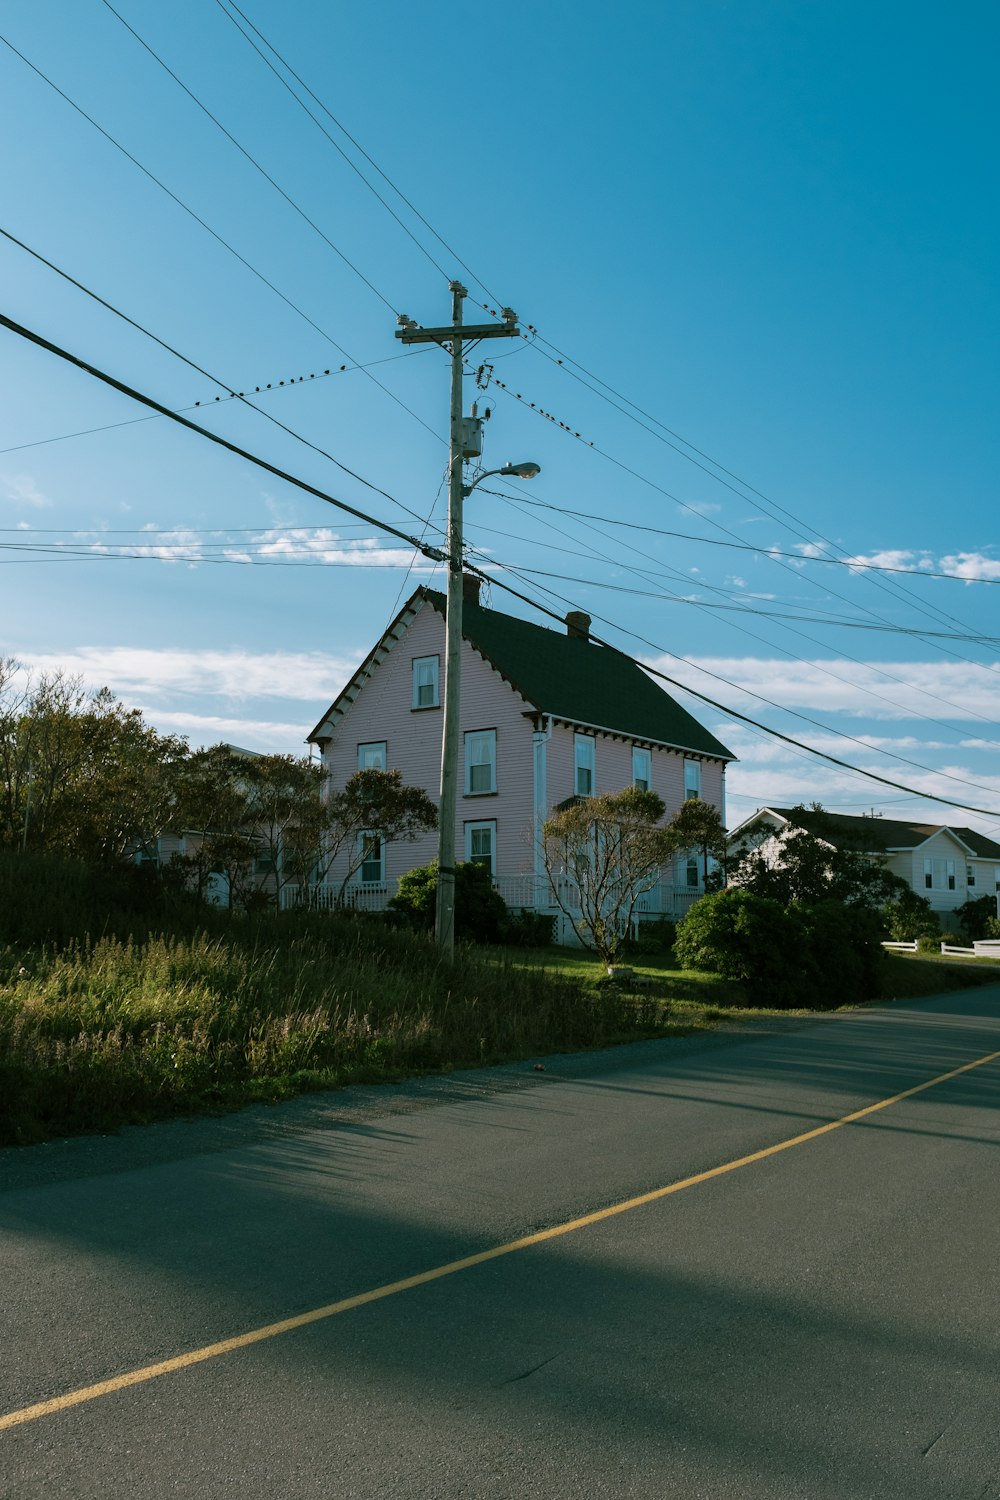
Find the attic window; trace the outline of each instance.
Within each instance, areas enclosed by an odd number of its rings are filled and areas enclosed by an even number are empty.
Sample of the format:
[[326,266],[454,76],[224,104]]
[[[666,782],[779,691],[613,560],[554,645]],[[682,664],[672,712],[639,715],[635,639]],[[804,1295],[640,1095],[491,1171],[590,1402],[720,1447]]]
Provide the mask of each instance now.
[[412,684],[412,708],[419,709],[439,706],[439,657],[435,655],[413,659],[412,666],[413,679]]
[[684,765],[684,778],[685,800],[701,797],[701,763],[696,760],[685,758]]

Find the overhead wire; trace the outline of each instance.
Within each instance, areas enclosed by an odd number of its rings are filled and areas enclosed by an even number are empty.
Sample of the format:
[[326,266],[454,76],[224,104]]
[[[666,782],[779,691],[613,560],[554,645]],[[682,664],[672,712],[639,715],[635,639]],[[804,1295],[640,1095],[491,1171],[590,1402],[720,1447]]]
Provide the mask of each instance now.
[[[101,306],[189,367],[226,391],[229,397],[236,400],[327,460],[353,479],[387,499],[418,520],[421,516],[388,492],[359,474],[329,452],[254,403],[219,377],[210,372],[166,341],[5,229],[0,227],[1,234]],[[172,417],[178,414],[169,412]]]
[[[361,365],[350,352],[220,234],[178,195],[171,189],[50,78],[5,36],[0,33],[0,41],[151,181],[256,278],[353,364]],[[426,422],[387,386],[369,371],[365,373],[369,380],[438,441],[444,441],[439,432]]]
[[373,293],[394,315],[399,311],[385,295],[325,232],[227,128],[199,97],[173,70],[165,61],[108,0],[101,1],[134,38],[256,170],[280,195],[339,258]]
[[[261,469],[336,508],[360,518],[415,547],[432,560],[443,563],[447,557],[438,549],[420,545],[417,539],[382,520],[365,513],[180,414],[174,413],[153,399],[0,312],[0,326],[146,406]],[[916,794],[916,789],[847,763],[768,726],[651,666],[637,662],[650,674],[742,722],[751,724],[774,738],[803,749],[817,757],[899,791]],[[795,717],[805,717],[703,668],[631,631],[624,631],[653,649],[682,661],[709,676]],[[484,573],[474,566],[472,572],[561,624],[563,620],[555,612],[499,577]],[[1000,818],[1000,811],[973,806],[929,792],[925,799],[988,817]],[[601,637],[592,637],[596,644],[606,646],[631,663],[637,660]],[[836,737],[854,740],[851,736],[839,735],[817,721],[808,721]],[[941,774],[928,767],[919,767],[934,776]],[[516,569],[506,568],[511,576],[518,577]]]

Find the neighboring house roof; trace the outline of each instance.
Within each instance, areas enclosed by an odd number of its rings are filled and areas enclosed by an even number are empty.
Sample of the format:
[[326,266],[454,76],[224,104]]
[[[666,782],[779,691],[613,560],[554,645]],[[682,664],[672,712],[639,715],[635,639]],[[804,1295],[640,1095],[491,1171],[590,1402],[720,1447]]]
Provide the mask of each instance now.
[[[513,617],[466,599],[463,604],[463,636],[527,702],[540,712],[569,723],[727,761],[735,760],[733,754],[631,659],[610,648]],[[414,595],[309,739],[329,734],[328,722],[348,705],[394,635],[397,639],[423,602],[445,617],[446,595],[421,587]]]
[[[1000,861],[1000,845],[975,830],[968,828],[835,813],[823,810],[815,813],[815,821],[826,838],[835,837],[840,846],[886,853],[897,851],[916,849],[938,833],[947,832],[954,836],[973,856]],[[736,837],[763,814],[770,813],[786,824],[795,815],[808,830],[811,810],[769,806],[761,809],[737,829],[731,837]]]

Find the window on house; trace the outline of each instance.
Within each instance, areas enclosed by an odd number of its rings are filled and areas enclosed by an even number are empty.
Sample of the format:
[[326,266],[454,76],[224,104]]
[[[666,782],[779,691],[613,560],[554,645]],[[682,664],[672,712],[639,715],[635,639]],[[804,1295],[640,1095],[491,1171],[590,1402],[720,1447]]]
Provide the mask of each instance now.
[[1000,893],[1000,865],[996,865],[994,868],[995,890]]
[[699,868],[697,856],[692,854],[687,857],[685,869],[686,873],[686,883],[689,888],[697,888],[699,884]]
[[276,866],[274,857],[269,854],[255,856],[254,864],[254,875],[257,877],[266,877],[276,874]]
[[632,757],[632,779],[634,787],[647,792],[651,785],[651,754],[649,750],[633,746]]
[[492,821],[465,823],[465,855],[467,862],[483,865],[492,877],[496,875],[496,822]]
[[465,792],[469,795],[492,793],[496,791],[496,730],[470,732],[465,734]]
[[701,797],[701,765],[699,761],[686,758],[684,762],[684,778],[685,800]]
[[590,796],[594,794],[595,776],[595,736],[577,733],[574,737],[575,755],[575,794],[579,796]]
[[967,886],[970,888],[976,888],[976,871],[974,865],[970,863],[967,863]]
[[412,667],[413,679],[413,692],[412,705],[415,709],[439,706],[439,659],[437,655],[413,659]]
[[362,858],[358,874],[360,882],[365,885],[382,883],[384,878],[384,847],[380,834],[376,831],[362,831],[359,835],[360,851]]
[[933,889],[933,861],[929,858],[924,858],[924,885],[925,889]]
[[947,889],[954,891],[956,888],[956,865],[954,860],[947,860],[946,865]]
[[358,745],[358,771],[373,770],[385,771],[387,767],[387,742],[371,742]]

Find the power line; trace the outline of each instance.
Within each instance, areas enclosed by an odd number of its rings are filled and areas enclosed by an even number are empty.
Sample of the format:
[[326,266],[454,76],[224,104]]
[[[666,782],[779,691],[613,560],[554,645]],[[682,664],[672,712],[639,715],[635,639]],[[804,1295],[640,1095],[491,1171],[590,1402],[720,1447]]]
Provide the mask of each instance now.
[[[51,261],[1,227],[1,234],[83,293],[186,365],[224,389],[230,398],[235,399],[332,463],[342,471],[368,488],[388,499],[419,521],[420,516],[389,493],[357,473],[324,449],[282,422],[271,413],[256,405],[241,392],[237,392],[226,382],[204,368]],[[178,415],[169,411],[171,417]]]
[[219,0],[215,0],[218,6],[300,107],[435,268],[449,281],[453,278],[416,237],[307,106],[231,12],[235,12],[288,73],[414,215],[421,222],[461,268],[495,301],[499,300],[386,173],[293,68],[287,60],[250,20],[233,0],[229,0],[230,9]]
[[[533,497],[523,499],[522,503],[533,508],[548,509],[571,517],[599,521],[616,527],[634,530],[671,539],[681,539],[701,544],[733,550],[743,550],[759,556],[778,556],[796,561],[801,565],[812,563],[845,568],[856,574],[868,571],[933,579],[947,579],[969,584],[1000,585],[1000,578],[971,578],[965,575],[929,569],[898,567],[855,559],[808,555],[748,543],[705,537],[572,508],[559,506]],[[503,494],[499,491],[484,490],[484,493]]]
[[[125,147],[4,36],[0,33],[0,40],[56,93],[230,254],[349,361],[361,368],[360,363],[335,339],[209,224],[193,209],[147,168]],[[396,404],[439,441],[444,441],[440,434],[420,417],[374,375],[366,371],[367,378]]]
[[[772,650],[777,650],[797,661],[804,660],[795,653],[774,644],[742,624],[736,624],[737,629],[762,643]],[[940,695],[919,687],[915,690],[923,696],[964,712],[958,705]],[[904,707],[895,700],[888,698],[883,694],[876,693],[873,689],[862,687],[861,691],[880,702],[899,708]],[[889,681],[895,681],[912,691],[912,684],[908,683],[882,668],[875,668],[879,675]],[[839,673],[813,662],[815,669],[837,681],[849,683],[849,679],[845,679]],[[823,645],[805,632],[798,630],[792,625],[784,623],[783,628],[815,645]],[[619,564],[635,576],[647,581],[650,575],[646,569],[637,569],[634,565],[627,564]],[[929,717],[929,721],[945,729],[950,733],[960,733],[951,726],[940,721]],[[707,602],[690,599],[688,601],[693,607],[707,611],[710,607]],[[662,569],[658,570],[679,579],[686,584],[686,579],[674,569]],[[598,536],[607,541],[607,535],[596,527],[587,523],[583,523]],[[521,510],[520,497],[516,499],[506,496],[507,503]],[[840,653],[859,666],[867,666],[868,664],[859,662],[847,653]],[[550,521],[542,523],[564,535],[562,528],[554,526]],[[973,715],[992,725],[993,721],[981,715]],[[605,555],[596,553],[595,549],[591,549],[602,562],[606,560]],[[708,585],[710,592],[722,592],[716,586]],[[644,557],[637,549],[625,544],[628,549]],[[750,610],[742,609],[740,613],[750,613]],[[595,584],[598,588],[603,585]],[[857,685],[850,683],[853,688]],[[619,587],[611,585],[607,587]]]
[[373,293],[394,315],[399,311],[379,289],[302,208],[280,185],[208,108],[200,98],[193,92],[117,10],[108,0],[101,0],[105,6],[129,32],[134,38],[225,136],[230,142],[300,216],[341,260]]
[[[388,523],[365,513],[177,413],[172,412],[161,404],[6,316],[0,313],[0,325],[131,398],[293,486],[402,540],[436,562],[447,561],[440,549],[430,548]],[[919,795],[913,788],[854,766],[769,727],[650,666],[640,663],[610,642],[595,636],[594,643],[607,647],[626,660],[642,666],[645,671],[716,709],[773,737],[836,765],[896,790]],[[554,612],[498,577],[491,577],[473,566],[472,572],[561,624],[565,622]],[[1000,818],[1000,812],[968,805],[933,794],[927,794],[925,799],[989,817]],[[817,726],[839,738],[853,738],[837,734],[825,726]],[[665,651],[663,647],[647,641],[654,650]],[[736,691],[748,691],[737,684],[729,683]],[[707,673],[721,681],[727,681],[718,674]],[[922,766],[932,775],[941,774]],[[517,570],[507,569],[514,577]],[[759,694],[750,694],[766,702]]]
[[[335,375],[370,368],[383,363],[410,358],[430,351],[422,348],[368,362],[363,365],[342,365],[338,371],[328,370],[271,382],[253,388],[253,394],[276,394],[279,388],[290,389],[294,386]],[[66,441],[85,436],[98,434],[137,424],[158,420],[158,416],[151,415],[52,436],[10,446],[0,449],[0,456],[10,453]],[[224,397],[203,397],[184,407],[174,409],[182,412],[189,412],[211,404],[242,398],[246,392],[227,392]]]
[[[172,421],[193,431],[258,467],[304,491],[400,539],[437,561],[445,560],[439,550],[422,545],[417,539],[386,522],[362,511],[276,466],[165,406],[4,315],[0,313],[0,325],[80,369],[112,388],[150,408]],[[401,505],[393,496],[387,496],[393,503]]]
[[[847,771],[923,800],[939,803],[991,818],[1000,818],[1000,811],[967,805],[932,793],[920,793],[913,788],[853,765],[761,723],[676,679],[656,668],[631,656],[609,641],[590,632],[590,639],[596,644],[610,649],[623,659],[639,666],[646,672],[728,716],[757,730],[767,736],[781,741]],[[561,625],[565,625],[564,617],[495,576],[489,575],[474,567],[471,570],[484,581],[490,582]],[[676,655],[664,648],[645,642],[668,655]],[[836,738],[849,738],[827,729]],[[636,639],[644,639],[633,632],[626,631]],[[940,773],[925,767],[933,776]],[[740,691],[747,691],[731,683]]]

